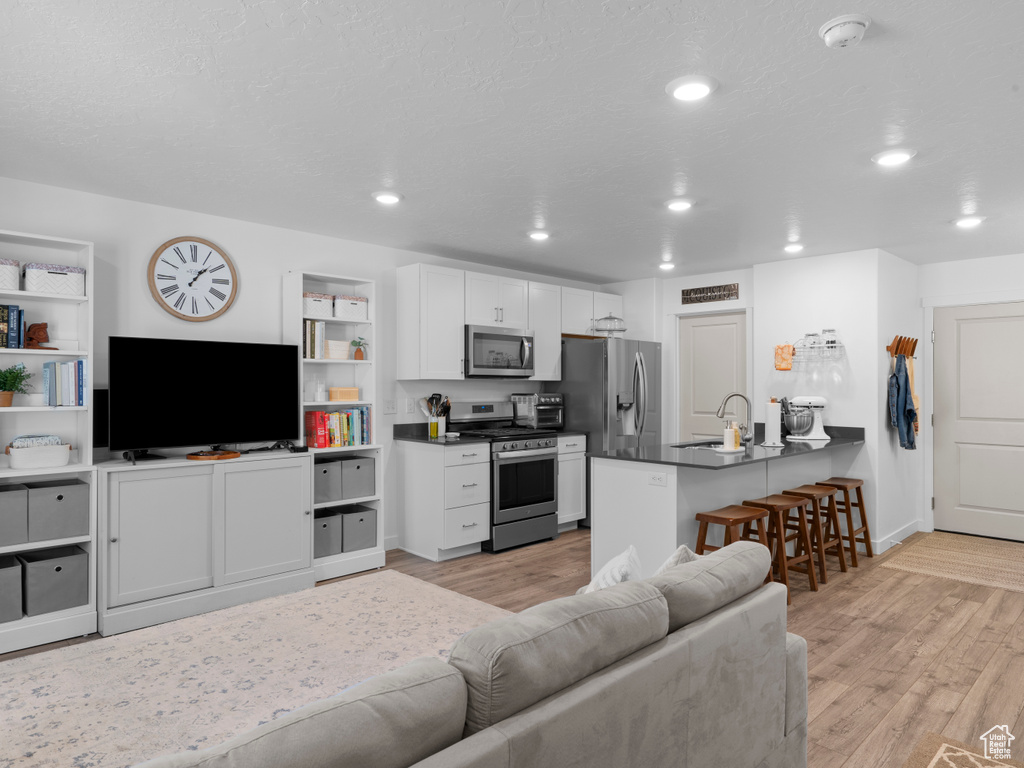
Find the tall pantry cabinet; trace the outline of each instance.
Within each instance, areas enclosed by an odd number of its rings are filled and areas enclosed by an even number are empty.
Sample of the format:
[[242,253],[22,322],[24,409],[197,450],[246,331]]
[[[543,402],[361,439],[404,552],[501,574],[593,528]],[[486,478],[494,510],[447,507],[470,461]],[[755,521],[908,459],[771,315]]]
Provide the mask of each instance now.
[[[0,617],[0,653],[95,632],[97,627],[95,541],[97,526],[96,472],[92,452],[92,385],[94,266],[93,243],[0,230],[0,259],[16,261],[22,266],[32,263],[85,269],[84,295],[70,295],[55,287],[53,291],[20,291],[20,282],[10,273],[0,292],[0,305],[16,305],[25,312],[26,324],[47,322],[51,350],[0,347],[0,369],[23,363],[32,376],[26,383],[27,394],[15,394],[12,406],[0,408],[0,445],[7,446],[17,435],[54,434],[71,445],[66,466],[32,466],[37,463],[52,464],[52,460],[19,460],[23,468],[14,468],[0,447]],[[83,405],[51,407],[44,404],[42,368],[44,363],[84,360]],[[53,558],[62,552],[71,553],[73,562]],[[25,602],[22,589],[27,582],[30,591]]]

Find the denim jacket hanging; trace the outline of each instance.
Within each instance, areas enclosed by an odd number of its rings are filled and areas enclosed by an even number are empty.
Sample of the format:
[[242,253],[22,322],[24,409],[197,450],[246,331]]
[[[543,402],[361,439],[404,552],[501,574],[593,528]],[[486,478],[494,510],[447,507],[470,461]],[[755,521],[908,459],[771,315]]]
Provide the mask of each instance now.
[[895,362],[895,368],[888,381],[889,408],[891,426],[898,428],[900,447],[912,450],[916,448],[913,424],[917,421],[917,416],[910,390],[909,378],[907,370],[906,359],[904,355],[897,355]]

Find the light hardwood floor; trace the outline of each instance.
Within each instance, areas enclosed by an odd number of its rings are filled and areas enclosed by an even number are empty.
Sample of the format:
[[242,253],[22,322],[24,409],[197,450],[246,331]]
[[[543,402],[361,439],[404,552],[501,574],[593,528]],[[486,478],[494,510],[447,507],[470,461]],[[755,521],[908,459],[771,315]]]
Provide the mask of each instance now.
[[[842,575],[830,558],[829,583],[810,593],[805,580],[794,585],[794,600],[789,612],[789,630],[806,638],[809,646],[809,767],[818,768],[900,768],[922,735],[932,730],[970,745],[980,746],[979,737],[992,726],[1006,724],[1024,744],[1024,594],[901,572],[880,566],[900,546],[872,559],[861,557],[860,567]],[[552,541],[493,555],[483,553],[442,563],[433,563],[398,550],[388,551],[386,567],[512,611],[570,594],[589,581],[589,531],[573,530]],[[28,651],[32,652],[81,640],[75,640]],[[904,546],[927,534],[914,534]]]

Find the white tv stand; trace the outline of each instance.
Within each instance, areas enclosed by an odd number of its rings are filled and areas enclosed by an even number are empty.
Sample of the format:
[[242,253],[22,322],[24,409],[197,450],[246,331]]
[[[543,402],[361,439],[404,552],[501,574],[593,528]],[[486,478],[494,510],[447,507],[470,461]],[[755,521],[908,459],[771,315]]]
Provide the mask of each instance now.
[[136,464],[121,460],[99,464],[98,586],[99,633],[109,635],[314,586],[312,551],[311,454],[273,451],[220,461],[191,461],[182,457]]

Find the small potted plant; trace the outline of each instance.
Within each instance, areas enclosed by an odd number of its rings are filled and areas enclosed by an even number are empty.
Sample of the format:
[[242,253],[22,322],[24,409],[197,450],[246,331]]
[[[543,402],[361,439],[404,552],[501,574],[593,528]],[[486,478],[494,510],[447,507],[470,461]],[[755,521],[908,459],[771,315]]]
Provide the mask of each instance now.
[[368,347],[368,342],[362,337],[358,337],[350,342],[351,346],[355,348],[355,351],[353,355],[353,359],[360,360],[366,359],[364,350]]
[[26,394],[25,383],[33,375],[26,371],[23,362],[16,365],[0,370],[0,407],[11,407],[14,393]]

